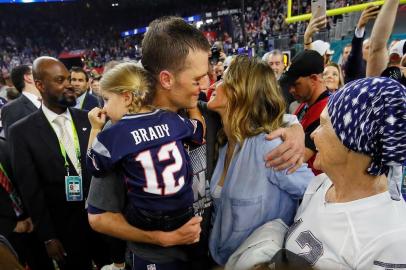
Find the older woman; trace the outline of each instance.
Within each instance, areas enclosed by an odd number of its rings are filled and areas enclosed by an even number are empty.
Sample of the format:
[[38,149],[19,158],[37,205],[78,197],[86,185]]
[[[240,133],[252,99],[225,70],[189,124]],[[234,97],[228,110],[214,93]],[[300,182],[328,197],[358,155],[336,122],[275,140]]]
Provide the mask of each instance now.
[[326,173],[315,178],[307,189],[301,206],[295,218],[295,222],[286,236],[286,248],[303,257],[318,269],[404,269],[406,265],[406,204],[399,194],[399,183],[401,179],[401,166],[406,160],[406,88],[397,82],[387,78],[368,78],[352,82],[330,97],[328,105],[321,115],[319,127],[312,135],[318,151],[314,165]]
[[224,133],[217,163],[211,182],[211,192],[214,202],[213,228],[210,237],[209,248],[214,259],[219,265],[224,265],[229,257],[254,230],[268,221],[279,218],[287,224],[291,224],[297,208],[298,202],[313,175],[304,165],[294,173],[288,175],[286,171],[275,171],[264,166],[264,155],[282,143],[280,139],[269,141],[265,138],[266,134],[282,126],[282,121],[285,108],[284,101],[271,68],[265,63],[258,60],[238,55],[224,75],[224,82],[218,85],[208,104],[208,108],[219,113],[222,119]]
[[344,85],[344,81],[341,69],[339,65],[335,63],[331,62],[325,66],[323,73],[323,79],[327,88],[330,92],[334,92],[336,91]]

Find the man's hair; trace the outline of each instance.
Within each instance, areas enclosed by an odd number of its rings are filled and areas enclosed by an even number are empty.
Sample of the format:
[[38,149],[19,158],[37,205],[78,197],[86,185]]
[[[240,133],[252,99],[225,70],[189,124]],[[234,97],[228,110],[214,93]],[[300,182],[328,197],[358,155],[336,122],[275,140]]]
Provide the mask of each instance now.
[[283,57],[283,55],[282,51],[278,49],[273,49],[275,50],[270,51],[269,56],[272,55],[278,55]]
[[86,81],[87,83],[89,80],[89,76],[87,72],[82,68],[80,67],[75,66],[71,68],[70,73],[74,72],[77,73],[83,73],[85,75]]
[[32,72],[31,67],[28,65],[21,65],[12,69],[11,74],[10,73],[11,80],[14,86],[17,90],[20,94],[25,87],[24,75],[28,74]]
[[144,68],[154,75],[158,75],[161,71],[166,70],[174,72],[182,70],[186,59],[190,49],[195,50],[203,50],[208,52],[210,50],[210,46],[206,38],[199,30],[185,22],[181,17],[162,17],[151,22],[142,42],[142,64]]

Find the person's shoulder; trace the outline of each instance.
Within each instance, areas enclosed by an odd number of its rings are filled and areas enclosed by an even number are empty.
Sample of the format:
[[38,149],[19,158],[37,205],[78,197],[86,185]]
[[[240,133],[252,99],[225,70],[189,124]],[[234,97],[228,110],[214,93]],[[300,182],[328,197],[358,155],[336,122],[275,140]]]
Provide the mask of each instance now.
[[187,114],[185,115],[167,110],[163,110],[161,109],[160,111],[156,113],[156,117],[159,117],[164,120],[169,121],[175,121],[172,123],[176,123],[189,121]]
[[[359,257],[357,259],[357,269],[393,269],[399,267],[393,267],[396,265],[406,265],[405,247],[406,245],[406,226],[404,223],[397,226],[397,228],[382,228],[382,233],[377,235],[373,240],[363,247]],[[385,217],[375,217],[378,218],[387,218]]]
[[305,196],[306,194],[308,195],[313,194],[317,192],[322,189],[324,189],[330,187],[332,183],[328,176],[324,173],[318,175],[313,177],[313,178],[310,182],[305,192]]
[[23,101],[24,94],[15,99],[8,102],[1,108],[3,112],[4,111],[11,110],[15,108],[20,108],[21,104]]
[[1,151],[7,148],[7,142],[5,138],[1,137],[0,138],[0,151]]
[[97,96],[96,96],[93,94],[89,92],[87,92],[87,97],[89,100],[98,104],[98,100]]
[[18,134],[19,139],[20,138],[26,134],[29,134],[28,130],[29,130],[34,126],[38,124],[41,118],[40,114],[43,112],[39,110],[37,111],[32,113],[18,120],[12,124],[9,128],[9,134],[13,134],[14,133]]
[[38,110],[20,119],[14,123],[11,127],[14,126],[24,126],[28,125],[30,126],[35,124],[36,119],[37,119],[41,116],[39,115],[43,112],[40,110]]
[[69,109],[71,114],[74,118],[79,119],[81,121],[89,122],[88,117],[88,111],[75,108],[71,107]]
[[149,112],[141,113],[132,113],[124,115],[121,119],[114,124],[114,126],[122,127],[125,126],[137,124],[135,125],[141,127],[146,125],[151,121],[153,121],[169,115],[170,116],[176,116],[179,118],[176,113],[173,112],[160,109],[154,109]]
[[259,149],[265,153],[269,153],[271,151],[276,148],[283,143],[282,139],[279,137],[276,138],[271,140],[267,139],[267,133],[264,132],[254,136],[247,139],[247,142],[255,144],[257,147]]
[[86,116],[87,118],[88,114],[88,111],[72,107],[69,107],[69,110],[71,114],[79,115],[82,116]]

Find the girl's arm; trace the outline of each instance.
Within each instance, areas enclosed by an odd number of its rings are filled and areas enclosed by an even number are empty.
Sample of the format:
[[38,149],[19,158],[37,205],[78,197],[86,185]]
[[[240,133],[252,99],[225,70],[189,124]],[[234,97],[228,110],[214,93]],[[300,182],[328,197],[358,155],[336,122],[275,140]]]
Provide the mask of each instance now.
[[106,121],[106,115],[104,111],[101,108],[95,107],[88,113],[88,117],[91,125],[91,131],[89,136],[88,147],[88,151],[92,147],[94,140],[96,137],[100,132]]

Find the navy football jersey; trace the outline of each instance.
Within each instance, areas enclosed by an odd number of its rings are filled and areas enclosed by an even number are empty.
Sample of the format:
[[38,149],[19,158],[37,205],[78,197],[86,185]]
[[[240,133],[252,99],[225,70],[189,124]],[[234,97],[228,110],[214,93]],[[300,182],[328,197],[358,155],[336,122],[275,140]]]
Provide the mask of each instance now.
[[183,141],[191,141],[199,144],[203,144],[203,126],[199,121],[182,118],[178,114],[168,111],[156,110],[149,113],[127,115],[110,128],[99,133],[87,155],[87,165],[93,175],[97,177],[103,176],[114,168],[123,173],[128,189],[128,198],[133,205],[138,208],[155,211],[170,211],[182,209],[191,206],[193,202],[192,181],[192,171],[189,157],[183,145]]

